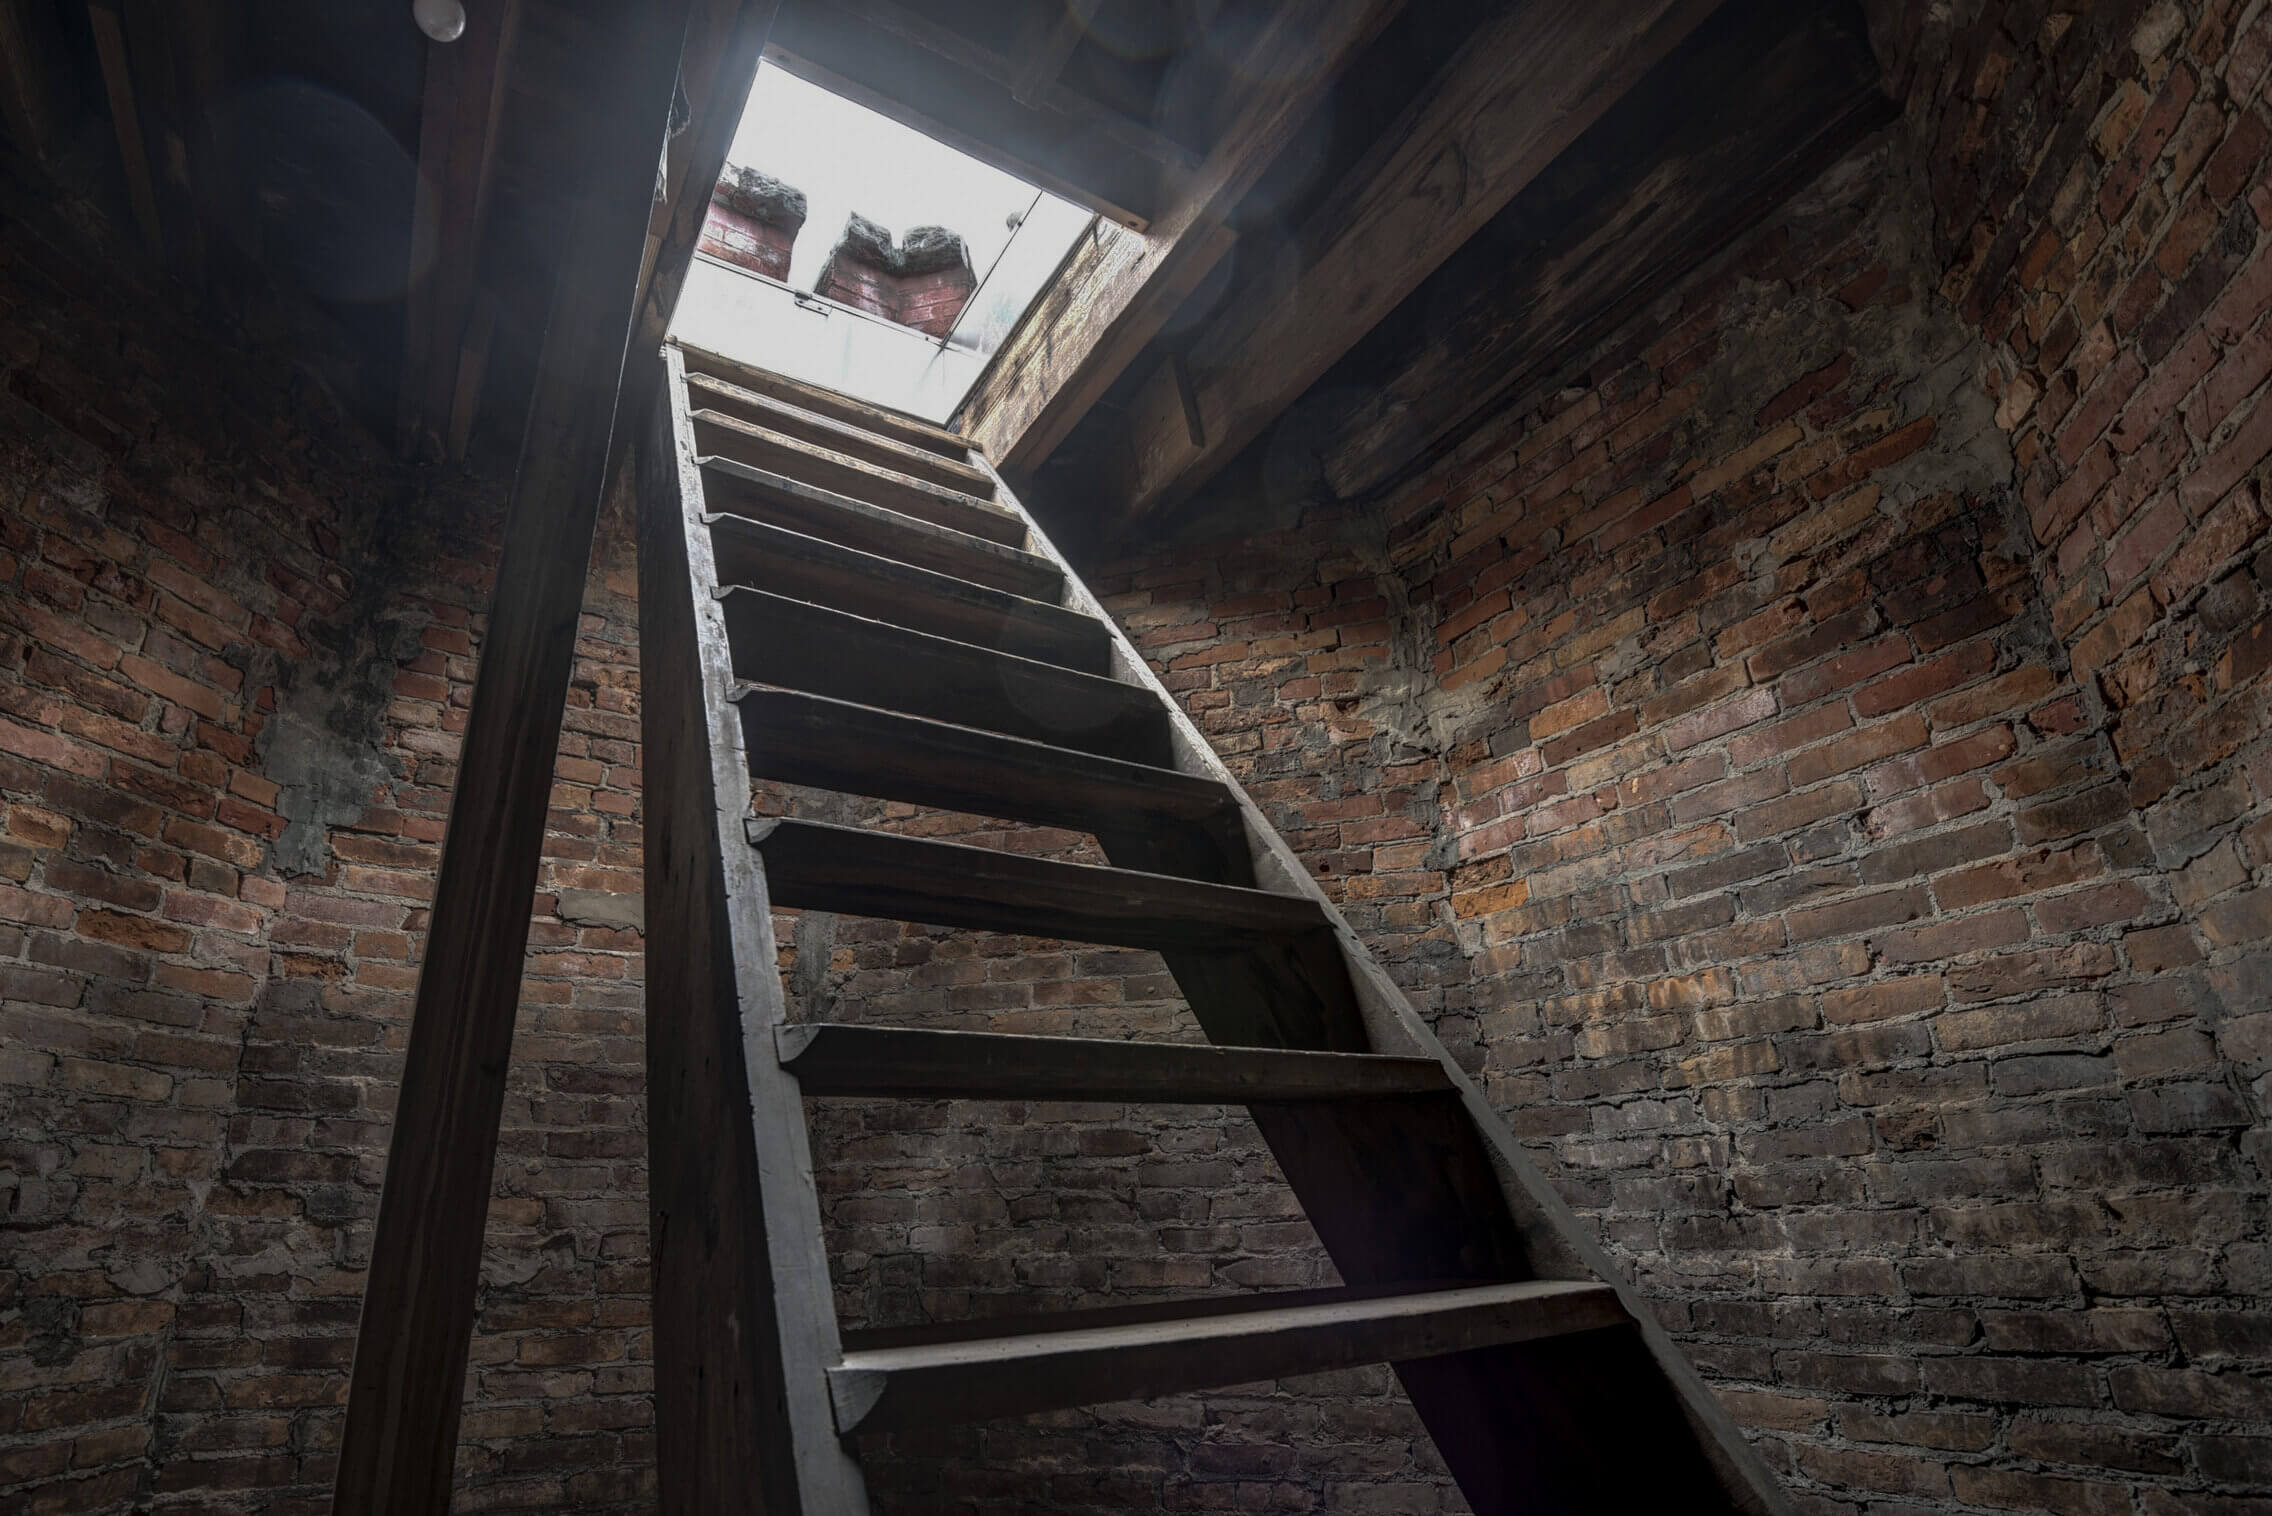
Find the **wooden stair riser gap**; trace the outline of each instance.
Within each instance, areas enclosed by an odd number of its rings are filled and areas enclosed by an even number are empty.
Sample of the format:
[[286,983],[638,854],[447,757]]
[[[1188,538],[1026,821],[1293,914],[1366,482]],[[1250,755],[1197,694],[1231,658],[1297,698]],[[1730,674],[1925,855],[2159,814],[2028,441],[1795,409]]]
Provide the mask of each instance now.
[[994,499],[992,479],[971,465],[790,403],[718,379],[699,377],[690,380],[690,397],[695,410],[715,410],[753,424],[764,426],[794,439],[833,450],[988,502]]
[[1229,951],[1317,934],[1322,925],[1313,902],[1296,897],[1051,860],[828,824],[752,818],[745,831],[764,863],[772,899],[781,906],[1131,948]]
[[845,1329],[840,1335],[846,1354],[898,1347],[918,1347],[1102,1327],[1114,1327],[1161,1322],[1189,1322],[1294,1307],[1374,1300],[1396,1295],[1417,1295],[1475,1287],[1475,1281],[1412,1280],[1367,1287],[1339,1285],[1297,1290],[1273,1290],[1160,1299],[886,1327]]
[[1543,1282],[1474,1288],[1163,1322],[853,1353],[829,1375],[840,1431],[879,1432],[985,1419],[1397,1361],[1620,1328],[1628,1319],[1613,1290],[1588,1282]]
[[[759,778],[1097,834],[1100,828],[1132,827],[1148,840],[1146,870],[1242,886],[1253,883],[1228,795],[1219,785],[1175,772],[794,691],[752,687],[737,696],[753,772]],[[1108,855],[1121,856],[1114,842],[1106,840]]]
[[745,517],[1046,603],[1058,603],[1064,591],[1064,575],[1052,562],[1033,554],[724,460],[708,460],[703,472],[705,495],[711,512]]
[[735,677],[1144,763],[1158,763],[1165,755],[1166,715],[1142,689],[750,590],[736,589],[722,596],[731,642]]
[[1445,1094],[1451,1088],[1435,1060],[1355,1055],[864,1026],[808,1024],[777,1029],[781,1064],[797,1076],[805,1095],[888,1096],[905,1098],[1223,1105],[1267,1101],[1352,1099]]
[[1094,620],[1065,609],[743,517],[718,516],[710,521],[720,575],[727,586],[749,588],[1099,676],[1110,672],[1110,635]]
[[962,493],[937,486],[707,410],[693,416],[697,447],[704,455],[725,458],[904,514],[1013,546],[1023,546],[1025,531],[1016,515]]

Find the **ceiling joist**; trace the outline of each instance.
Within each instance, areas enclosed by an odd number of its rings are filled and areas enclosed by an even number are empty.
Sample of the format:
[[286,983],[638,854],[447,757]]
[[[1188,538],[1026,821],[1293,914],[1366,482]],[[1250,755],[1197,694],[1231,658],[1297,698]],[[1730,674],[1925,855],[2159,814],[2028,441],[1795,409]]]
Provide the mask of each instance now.
[[398,425],[404,453],[429,458],[462,457],[480,387],[460,381],[483,366],[490,324],[475,321],[480,247],[488,218],[506,76],[518,27],[520,0],[475,0],[464,34],[452,44],[428,46],[404,336],[403,376],[398,393]]

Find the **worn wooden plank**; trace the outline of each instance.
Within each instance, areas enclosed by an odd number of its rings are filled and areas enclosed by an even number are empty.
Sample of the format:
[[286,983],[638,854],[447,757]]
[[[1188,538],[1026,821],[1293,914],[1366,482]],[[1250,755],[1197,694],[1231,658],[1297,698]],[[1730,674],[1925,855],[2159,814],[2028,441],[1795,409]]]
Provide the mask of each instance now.
[[1052,86],[1037,107],[1022,106],[1012,94],[1017,68],[1011,61],[890,0],[793,0],[783,8],[767,53],[778,65],[1027,181],[1131,225],[1143,225],[1159,212],[1162,168],[1186,160],[1185,151],[1155,131],[1060,86]]
[[[466,30],[454,43],[426,43],[426,79],[422,97],[418,172],[413,211],[409,279],[406,291],[402,373],[397,394],[398,443],[406,454],[431,459],[453,454],[452,435],[470,432],[472,401],[460,402],[460,376],[469,359],[478,367],[486,355],[475,349],[473,319],[481,245],[489,210],[506,78],[519,25],[520,0],[475,0],[467,6]],[[462,408],[466,426],[452,427]]]
[[595,133],[582,218],[555,292],[459,764],[372,1247],[335,1486],[334,1509],[346,1516],[446,1512],[508,1058],[556,755],[648,218],[685,27],[685,0],[658,0],[637,13],[604,97],[590,103],[607,127]]
[[1232,860],[1243,862],[1244,842],[1220,785],[1168,770],[788,690],[751,688],[737,696],[753,770],[761,778],[1094,833],[1137,832],[1175,840],[1162,843],[1153,870],[1227,883],[1244,883]]
[[797,820],[768,818],[749,821],[748,837],[765,862],[774,900],[783,905],[936,925],[1008,932],[1117,946],[1234,951],[1267,940],[1292,938],[1319,929],[1322,919],[1308,898],[1125,870],[1073,864],[933,840]]
[[1115,509],[1132,516],[1155,510],[1195,488],[1247,444],[1709,14],[1718,0],[1648,0],[1608,7],[1586,0],[1541,0],[1489,20],[1295,236],[1305,264],[1300,278],[1231,303],[1196,336],[1188,359],[1205,441],[1196,444],[1172,367],[1163,363],[1132,400],[1126,426],[1133,472]]
[[1240,1105],[1257,1100],[1337,1099],[1446,1092],[1451,1086],[1433,1058],[1143,1043],[1097,1039],[842,1025],[805,1024],[780,1028],[775,1036],[781,1065],[797,1076],[805,1095],[884,1096],[913,1098]]
[[1142,763],[1165,756],[1166,715],[1146,693],[1124,683],[751,590],[731,589],[723,597],[737,677],[938,720],[944,720]]
[[1108,636],[1096,620],[1065,609],[743,517],[722,515],[711,520],[713,544],[725,586],[751,588],[958,641],[1093,674],[1104,674],[1109,667]]
[[930,422],[813,386],[738,360],[681,344],[689,379],[731,385],[957,461],[967,460],[971,440]]
[[672,1516],[741,1513],[865,1512],[864,1484],[832,1433],[821,1378],[840,1351],[798,1085],[773,1056],[772,1034],[787,1019],[766,880],[754,854],[733,834],[752,804],[738,722],[727,703],[725,635],[702,516],[701,485],[671,353],[638,461],[643,760],[650,790],[643,818],[649,997],[659,1012],[647,1019],[648,1129],[659,1508]]
[[709,376],[689,376],[690,404],[696,409],[724,413],[814,445],[824,447],[931,483],[985,499],[992,498],[992,479],[965,462]]
[[944,527],[730,460],[713,458],[702,463],[710,502],[716,511],[748,517],[1026,597],[1052,600],[1060,593],[1064,575],[1055,564],[1022,549]]
[[1403,0],[1333,0],[1323,5],[1283,3],[1251,43],[1234,75],[1257,82],[1236,103],[1213,148],[1176,200],[1145,234],[1121,231],[1083,240],[1060,276],[1028,311],[959,409],[962,429],[1006,474],[1027,476],[1056,449],[1219,262],[1236,240],[1225,223],[1231,211],[1293,138],[1349,60],[1395,16]]
[[842,495],[1008,545],[1021,545],[1025,535],[1023,524],[1014,514],[973,496],[718,411],[697,409],[693,414],[697,446],[705,456],[727,458]]
[[852,1352],[828,1375],[838,1425],[845,1433],[913,1428],[1158,1395],[1387,1361],[1413,1360],[1619,1327],[1628,1319],[1613,1290],[1593,1282],[1524,1281],[1168,1321]]

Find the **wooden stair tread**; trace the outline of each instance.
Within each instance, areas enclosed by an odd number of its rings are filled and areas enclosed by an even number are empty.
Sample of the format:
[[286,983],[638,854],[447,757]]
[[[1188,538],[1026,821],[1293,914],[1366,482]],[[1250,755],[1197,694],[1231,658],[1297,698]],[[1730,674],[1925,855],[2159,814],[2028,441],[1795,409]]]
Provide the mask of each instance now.
[[1006,545],[1022,547],[1028,534],[1024,521],[1013,512],[954,488],[931,483],[893,469],[717,411],[700,409],[691,415],[699,455],[725,457]]
[[807,1095],[827,1095],[1192,1104],[1246,1104],[1257,1101],[1339,1099],[1451,1093],[1455,1086],[1436,1058],[1112,1040],[834,1024],[803,1024],[775,1030],[781,1064],[798,1076]]
[[994,497],[994,483],[990,475],[967,463],[814,410],[712,376],[689,375],[689,389],[702,395],[705,408],[721,410],[796,438],[857,457],[988,501]]
[[1065,608],[746,517],[708,516],[721,585],[751,588],[1101,676],[1110,668],[1110,633],[1097,619]]
[[931,522],[727,458],[701,458],[708,510],[763,520],[806,534],[1030,598],[1054,600],[1062,593],[1063,574],[1051,560],[1025,550]]
[[1167,756],[1167,713],[1148,689],[755,590],[736,588],[722,592],[734,677],[931,719],[954,722],[1142,763],[1164,763]]
[[1041,859],[991,849],[809,821],[765,818],[748,822],[747,835],[764,860],[773,903],[782,906],[1125,947],[1230,952],[1327,928],[1324,915],[1312,898],[1126,870]]
[[689,378],[712,377],[953,459],[966,459],[972,450],[970,440],[940,426],[903,413],[879,407],[708,351],[680,344]]
[[753,773],[762,778],[987,816],[1095,833],[1100,827],[1139,829],[1192,826],[1217,830],[1227,843],[1239,834],[1235,808],[1225,787],[1213,780],[1040,742],[793,690],[750,686],[735,693]]
[[987,1419],[1389,1362],[1401,1362],[1617,1327],[1631,1322],[1610,1286],[1590,1281],[1529,1280],[1123,1324],[848,1351],[827,1374],[838,1431],[845,1435]]

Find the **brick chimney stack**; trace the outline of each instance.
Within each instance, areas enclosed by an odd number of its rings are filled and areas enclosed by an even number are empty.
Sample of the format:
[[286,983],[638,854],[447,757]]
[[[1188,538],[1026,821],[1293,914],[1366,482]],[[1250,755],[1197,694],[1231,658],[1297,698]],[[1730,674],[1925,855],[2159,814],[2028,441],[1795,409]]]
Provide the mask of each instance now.
[[748,270],[777,279],[787,279],[793,245],[807,215],[807,201],[803,192],[750,168],[728,167],[714,190],[699,245],[701,251]]
[[858,214],[851,216],[815,287],[818,294],[939,338],[948,334],[977,284],[965,243],[959,235],[942,227],[917,227],[895,246],[891,232]]

